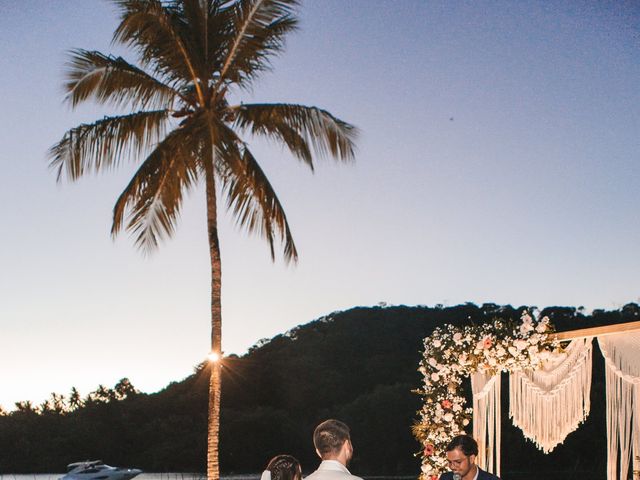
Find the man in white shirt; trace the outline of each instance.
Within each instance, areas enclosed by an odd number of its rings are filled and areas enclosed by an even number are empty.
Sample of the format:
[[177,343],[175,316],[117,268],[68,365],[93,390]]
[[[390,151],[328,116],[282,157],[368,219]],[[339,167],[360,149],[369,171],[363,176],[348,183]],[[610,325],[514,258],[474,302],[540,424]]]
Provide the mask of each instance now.
[[347,467],[353,455],[353,448],[350,437],[350,431],[347,425],[337,420],[331,419],[323,422],[316,427],[313,436],[313,440],[316,452],[322,461],[316,471],[304,479],[307,480],[362,480],[361,478],[351,475]]

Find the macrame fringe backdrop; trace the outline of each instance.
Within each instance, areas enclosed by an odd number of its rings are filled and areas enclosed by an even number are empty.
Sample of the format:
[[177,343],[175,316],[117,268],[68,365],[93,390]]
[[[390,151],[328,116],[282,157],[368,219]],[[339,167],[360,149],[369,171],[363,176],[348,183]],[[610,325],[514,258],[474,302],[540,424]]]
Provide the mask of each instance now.
[[544,360],[542,368],[535,371],[510,373],[510,399],[509,416],[513,419],[513,424],[521,429],[525,437],[533,441],[537,447],[545,453],[549,453],[586,419],[590,411],[590,395],[592,371],[592,337],[572,340],[563,353],[550,355],[549,359]]
[[633,452],[633,470],[640,470],[640,462],[637,457],[640,456],[640,332],[627,332],[599,337],[598,342],[605,360],[606,382],[606,406],[608,451],[607,480],[624,480],[628,478],[631,456]]
[[500,476],[500,451],[501,441],[500,430],[501,418],[501,406],[500,402],[501,390],[500,373],[493,376],[488,376],[481,373],[473,373],[471,379],[473,398],[473,436],[478,443],[478,449],[477,464],[483,469]]

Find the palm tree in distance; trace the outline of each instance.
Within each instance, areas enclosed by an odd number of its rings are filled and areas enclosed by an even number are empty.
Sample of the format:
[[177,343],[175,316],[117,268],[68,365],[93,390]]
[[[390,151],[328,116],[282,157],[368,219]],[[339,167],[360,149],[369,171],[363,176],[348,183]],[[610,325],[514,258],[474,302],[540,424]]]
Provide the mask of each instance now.
[[[51,164],[60,180],[66,177],[72,181],[86,174],[112,169],[129,157],[141,164],[114,205],[112,235],[117,235],[123,227],[134,236],[136,245],[143,250],[154,250],[160,240],[171,235],[175,228],[184,195],[203,181],[206,193],[207,224],[211,269],[211,354],[221,355],[221,266],[217,219],[218,199],[223,199],[239,224],[267,239],[273,259],[276,243],[281,244],[285,261],[296,261],[297,252],[284,211],[273,188],[241,135],[264,136],[282,144],[313,170],[312,152],[344,161],[353,160],[356,129],[320,108],[289,104],[229,104],[230,96],[251,87],[258,74],[269,69],[271,58],[283,50],[285,36],[296,28],[296,0],[114,0],[120,12],[120,21],[112,40],[128,47],[137,54],[138,64],[130,63],[123,58],[80,49],[71,51],[65,86],[68,101],[73,107],[90,100],[121,109],[126,113],[106,117],[89,124],[82,124],[68,131],[50,150]],[[208,424],[207,477],[211,480],[219,479],[218,454],[221,366],[218,361],[211,364]]]

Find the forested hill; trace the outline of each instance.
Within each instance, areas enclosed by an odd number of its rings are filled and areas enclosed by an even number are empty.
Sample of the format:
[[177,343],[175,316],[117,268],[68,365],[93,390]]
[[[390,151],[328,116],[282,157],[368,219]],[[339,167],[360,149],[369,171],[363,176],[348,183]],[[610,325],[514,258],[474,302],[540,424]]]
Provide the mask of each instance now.
[[[220,455],[223,473],[259,472],[273,454],[289,452],[300,459],[306,472],[318,465],[310,438],[316,422],[333,416],[350,424],[356,451],[351,470],[360,474],[418,474],[419,466],[414,453],[419,449],[410,432],[421,400],[411,391],[421,386],[417,369],[423,339],[437,326],[445,324],[481,323],[496,317],[518,319],[522,310],[507,306],[469,304],[452,307],[388,307],[358,308],[337,312],[255,345],[244,357],[230,356],[224,359]],[[60,472],[72,461],[99,458],[110,464],[140,467],[147,471],[205,471],[208,372],[205,364],[196,367],[193,375],[154,394],[139,393],[125,378],[113,388],[100,387],[83,399],[76,394],[57,396],[39,407],[23,401],[13,413],[0,412],[0,473]],[[586,423],[550,455],[542,455],[510,424],[506,412],[506,397],[503,418],[503,477],[515,476],[516,472],[566,471],[572,475],[587,472],[604,479],[606,458],[604,408],[604,379],[601,355],[594,353],[594,381],[592,389],[592,413]],[[639,320],[640,306],[631,303],[617,311],[597,311],[587,317],[574,308],[556,307],[544,310],[560,330]]]

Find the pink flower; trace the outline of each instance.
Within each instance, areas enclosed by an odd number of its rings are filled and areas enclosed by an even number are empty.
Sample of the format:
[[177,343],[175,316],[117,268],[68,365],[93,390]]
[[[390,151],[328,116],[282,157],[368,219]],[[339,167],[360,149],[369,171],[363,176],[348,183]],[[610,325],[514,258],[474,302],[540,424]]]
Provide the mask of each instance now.
[[490,336],[486,336],[483,340],[483,348],[487,349],[491,347],[493,342]]
[[433,444],[427,444],[424,449],[424,456],[430,456],[434,454],[435,450],[435,448]]
[[448,409],[452,407],[453,406],[452,402],[446,399],[442,401],[441,404],[443,408]]

